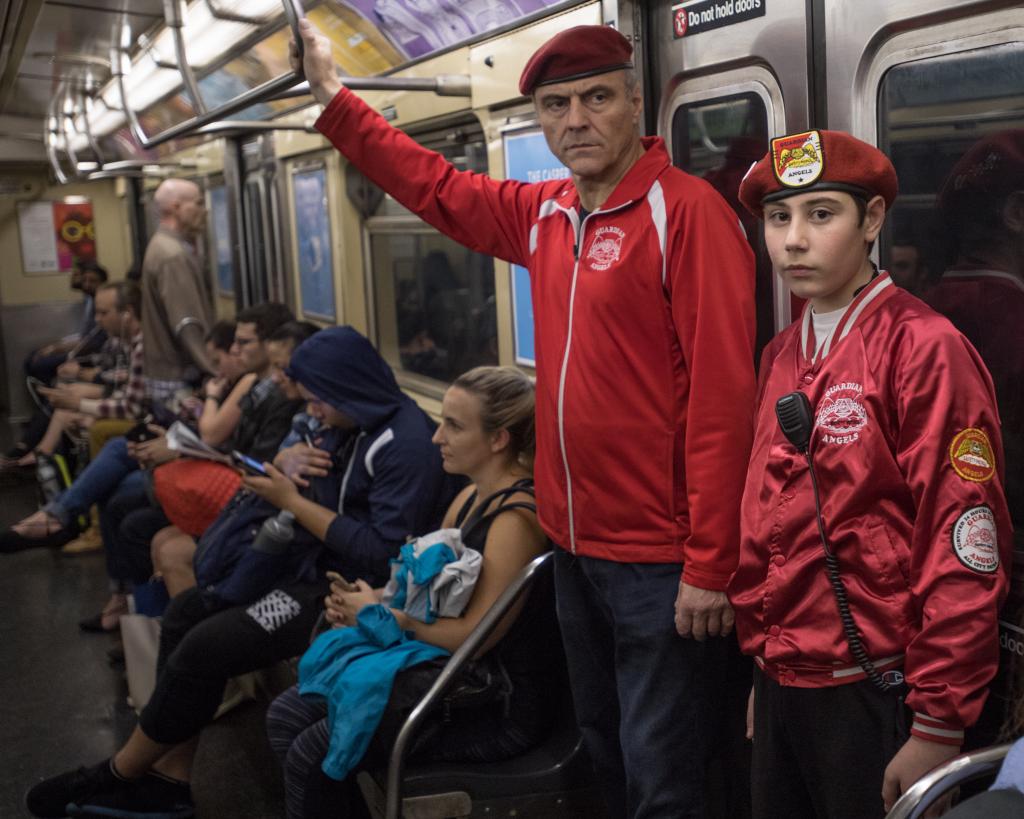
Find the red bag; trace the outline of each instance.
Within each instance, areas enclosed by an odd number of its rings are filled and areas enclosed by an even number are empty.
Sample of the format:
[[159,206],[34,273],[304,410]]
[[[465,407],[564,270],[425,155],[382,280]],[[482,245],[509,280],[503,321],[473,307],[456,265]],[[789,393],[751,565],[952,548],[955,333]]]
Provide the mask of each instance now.
[[158,466],[153,473],[153,484],[155,497],[172,524],[193,537],[198,537],[210,526],[241,486],[242,479],[238,472],[229,466],[211,461],[192,459],[180,459]]

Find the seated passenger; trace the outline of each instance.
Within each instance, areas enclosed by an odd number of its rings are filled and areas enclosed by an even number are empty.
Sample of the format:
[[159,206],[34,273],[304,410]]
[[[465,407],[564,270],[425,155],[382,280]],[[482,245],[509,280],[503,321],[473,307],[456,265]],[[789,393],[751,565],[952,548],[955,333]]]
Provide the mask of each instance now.
[[[441,526],[445,528],[461,527],[464,545],[483,553],[482,568],[463,616],[422,623],[395,609],[391,612],[403,630],[413,631],[416,639],[454,653],[521,569],[550,547],[533,512],[532,470],[534,393],[530,380],[515,368],[479,367],[456,379],[444,396],[441,425],[434,435],[448,473],[466,475],[472,483],[454,499]],[[426,746],[418,746],[418,755],[429,759],[491,761],[513,757],[537,742],[548,727],[545,700],[550,700],[551,646],[557,644],[550,589],[547,596],[547,630],[540,629],[538,600],[531,598],[530,617],[519,606],[490,639],[486,658],[502,667],[512,687],[507,697],[497,697],[479,707],[456,711]],[[288,819],[341,819],[358,814],[352,800],[360,800],[352,775],[338,783],[320,769],[328,751],[332,727],[324,698],[300,694],[298,685],[281,695],[271,706],[267,719],[269,740],[284,769]],[[416,665],[399,674],[394,687],[401,690],[401,706],[391,708],[371,747],[372,763],[381,763],[404,717],[435,680],[445,664],[445,658]],[[357,591],[347,593],[335,582],[326,601],[326,619],[336,627],[351,626],[362,607],[380,602],[381,591],[360,580]]]
[[[146,469],[177,457],[177,453],[168,450],[162,437],[136,445],[119,436],[108,442],[99,455],[61,496],[38,512],[18,523],[0,536],[0,553],[39,546],[63,545],[75,535],[72,521],[96,503],[105,503],[118,491],[133,498],[129,505],[147,504],[145,483],[139,471],[140,464]],[[243,338],[240,344],[237,330],[232,352],[240,357],[244,366],[264,377],[250,389],[244,400],[248,402],[237,415],[237,426],[231,444],[236,448],[244,445],[256,457],[271,457],[287,431],[296,406],[281,395],[269,377],[269,366],[259,333],[267,334],[293,317],[284,305],[266,303],[242,310],[240,324],[252,325],[242,330]],[[106,526],[101,515],[101,527],[107,532]],[[242,349],[250,347],[251,351],[243,354]]]
[[[229,391],[229,397],[218,406],[217,401],[197,397],[195,401],[200,414],[198,420],[200,435],[205,439],[204,430],[232,415],[236,418],[240,415],[235,387],[245,387],[245,374],[242,362],[232,351],[235,332],[235,321],[222,320],[216,323],[205,339],[206,352],[215,370],[215,376],[208,381],[202,392],[219,396],[224,391]],[[107,574],[110,583],[111,597],[98,614],[79,620],[79,627],[86,632],[109,632],[117,630],[121,615],[128,613],[128,596],[136,585],[146,582],[153,573],[153,565],[148,559],[117,549],[108,549],[105,553]],[[100,530],[97,537],[102,548],[102,525],[92,528]],[[114,533],[108,528],[106,539],[114,543]],[[99,522],[109,524],[111,517],[109,508],[107,517]],[[248,376],[250,387],[255,376]],[[65,549],[75,545],[73,540]],[[112,515],[120,522],[120,515]],[[123,513],[131,511],[129,506]]]
[[[152,568],[163,580],[169,596],[173,597],[182,591],[195,585],[195,578],[191,562],[197,545],[194,537],[172,526],[161,530],[153,536],[151,543]],[[319,330],[317,326],[305,321],[291,321],[271,332],[265,343],[272,377],[284,396],[291,400],[300,400],[301,396],[295,384],[285,373],[294,350]],[[292,420],[292,428],[278,447],[280,452],[298,444],[305,447],[307,437],[317,431],[318,423],[303,410],[296,413]],[[301,475],[294,478],[299,486],[309,486]]]
[[[305,648],[329,587],[323,573],[328,569],[380,583],[387,577],[388,565],[409,533],[435,528],[450,497],[439,454],[430,442],[434,427],[428,416],[400,390],[389,367],[364,337],[348,326],[325,329],[298,347],[287,372],[310,399],[310,412],[328,427],[318,439],[318,448],[329,454],[328,475],[310,475],[308,489],[302,491],[274,466],[266,466],[272,478],[253,484],[275,506],[293,511],[297,523],[289,554],[295,558],[261,598],[232,603],[219,594],[217,582],[190,589],[173,598],[163,619],[155,689],[126,745],[110,759],[87,769],[56,776],[32,788],[27,797],[28,811],[39,817],[64,817],[68,806],[117,807],[124,811],[182,811],[174,816],[190,815],[191,800],[188,782],[197,734],[218,709],[227,679],[299,655]],[[253,540],[248,525],[237,534],[245,550]]]
[[22,439],[9,454],[4,464],[14,466],[30,466],[35,464],[35,451],[52,455],[61,444],[63,435],[83,422],[81,401],[96,407],[96,398],[122,398],[126,403],[132,399],[126,388],[130,386],[129,360],[136,343],[141,344],[141,325],[139,319],[141,308],[140,292],[135,285],[118,282],[100,286],[95,293],[95,319],[97,327],[105,333],[106,339],[95,366],[87,367],[75,360],[68,360],[58,368],[58,375],[63,382],[57,391],[38,390],[40,395],[56,397],[50,402],[54,410],[48,417],[40,408],[26,427]]
[[34,351],[25,362],[25,372],[27,376],[48,383],[55,377],[61,364],[80,353],[85,354],[97,351],[104,341],[103,329],[98,327],[94,313],[94,296],[98,288],[108,280],[108,272],[94,261],[80,262],[76,261],[71,276],[70,286],[72,290],[80,290],[84,295],[81,324],[78,332]]
[[1003,486],[1002,448],[993,382],[977,352],[961,332],[873,265],[869,254],[898,191],[895,169],[880,150],[841,131],[814,131],[773,139],[770,152],[751,169],[740,187],[740,201],[765,222],[765,240],[776,272],[797,296],[808,300],[802,318],[773,339],[762,354],[755,436],[743,497],[739,562],[728,588],[741,648],[757,662],[752,693],[752,796],[755,817],[882,817],[919,777],[959,752],[965,729],[977,722],[999,661],[997,614],[1007,591],[1012,532]]
[[[238,314],[231,355],[237,358],[246,374],[237,383],[221,407],[207,394],[203,415],[199,418],[201,438],[210,445],[245,452],[260,460],[272,457],[290,428],[292,418],[301,405],[301,400],[289,398],[274,381],[265,341],[270,334],[293,319],[291,311],[283,304],[268,302],[245,309]],[[122,484],[104,503],[99,516],[110,567],[116,567],[117,573],[110,577],[138,583],[152,573],[151,542],[157,533],[171,525],[161,503],[194,504],[194,495],[178,501],[144,481],[133,480]],[[162,436],[139,444],[129,444],[128,451],[144,469],[153,468],[178,458],[179,453],[169,450]],[[207,465],[185,459],[180,468],[202,470]],[[116,628],[114,618],[107,616],[106,631]],[[219,497],[209,485],[205,493],[212,500]],[[212,416],[213,420],[203,425],[203,416]],[[215,389],[221,385],[215,381],[208,389]],[[166,491],[174,492],[173,482]]]

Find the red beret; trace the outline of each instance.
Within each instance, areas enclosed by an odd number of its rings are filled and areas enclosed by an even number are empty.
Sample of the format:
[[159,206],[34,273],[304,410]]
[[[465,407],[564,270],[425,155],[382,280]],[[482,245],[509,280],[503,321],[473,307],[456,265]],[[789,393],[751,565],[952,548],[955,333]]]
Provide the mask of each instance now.
[[616,70],[631,68],[632,46],[626,38],[612,27],[599,25],[581,25],[564,30],[549,40],[536,51],[527,63],[520,77],[519,90],[525,96],[530,96],[538,86],[551,83],[573,80]]
[[1017,190],[1024,190],[1024,130],[1008,130],[985,137],[972,145],[954,166],[942,187],[938,199],[939,210],[949,212],[962,204],[972,209],[977,195],[986,197],[997,196]]
[[760,217],[763,212],[763,203],[814,190],[839,190],[864,198],[882,195],[888,210],[896,198],[898,187],[896,172],[888,157],[875,147],[844,132],[823,130],[815,130],[776,138],[771,141],[769,152],[751,167],[740,186],[739,199],[749,211]]

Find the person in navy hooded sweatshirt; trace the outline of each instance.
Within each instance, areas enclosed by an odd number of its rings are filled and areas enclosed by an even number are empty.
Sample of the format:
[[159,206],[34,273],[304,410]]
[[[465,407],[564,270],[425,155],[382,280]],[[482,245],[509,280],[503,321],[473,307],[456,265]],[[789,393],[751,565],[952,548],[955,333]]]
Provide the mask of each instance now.
[[267,513],[286,508],[295,514],[295,539],[288,553],[301,555],[266,595],[240,603],[217,585],[201,584],[174,597],[164,616],[155,690],[128,742],[109,760],[47,779],[30,790],[25,803],[33,816],[64,817],[69,805],[85,811],[103,809],[184,817],[193,815],[189,782],[197,735],[218,709],[227,679],[303,653],[329,587],[323,573],[329,569],[379,585],[388,577],[388,564],[409,534],[435,529],[456,488],[444,474],[439,453],[431,441],[435,423],[397,387],[392,372],[367,339],[350,327],[333,327],[317,333],[297,348],[286,371],[309,402],[309,412],[323,424],[314,440],[283,450],[267,468],[270,478],[246,479],[246,487],[267,502]]

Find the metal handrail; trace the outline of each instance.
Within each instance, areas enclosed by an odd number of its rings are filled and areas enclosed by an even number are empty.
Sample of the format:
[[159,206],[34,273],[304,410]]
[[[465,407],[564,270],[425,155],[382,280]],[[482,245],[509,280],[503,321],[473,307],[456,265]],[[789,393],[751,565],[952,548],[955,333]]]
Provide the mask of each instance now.
[[272,121],[254,120],[222,120],[200,127],[195,131],[195,135],[205,135],[228,132],[282,131],[300,131],[308,133],[317,133],[314,125],[307,125],[292,123],[280,123]]
[[387,773],[385,819],[399,819],[402,799],[402,780],[406,752],[422,722],[455,681],[463,666],[476,655],[501,621],[526,590],[530,587],[537,572],[546,561],[553,557],[550,551],[532,560],[514,579],[484,615],[468,637],[453,654],[434,683],[410,714],[403,725],[393,746]]
[[[213,109],[202,112],[186,121],[170,127],[151,138],[146,136],[139,123],[136,113],[132,110],[127,97],[125,77],[130,70],[130,59],[126,72],[125,61],[128,57],[127,52],[115,45],[111,57],[111,69],[117,83],[123,107],[133,134],[143,148],[150,149],[173,139],[192,134],[200,127],[210,124],[259,102],[265,101],[277,93],[293,86],[305,79],[301,71],[292,71],[272,79],[232,99]],[[300,0],[282,0],[282,5],[298,49],[298,59],[301,66],[303,47],[298,28],[298,22],[305,15]],[[165,16],[169,10],[170,5],[175,0],[165,0]],[[187,80],[182,72],[183,81]]]
[[920,779],[902,795],[884,819],[920,819],[928,809],[954,787],[997,771],[1012,745],[1007,743],[959,755],[931,771]]
[[45,146],[48,159],[56,179],[59,184],[66,184],[69,180],[62,170],[54,139],[58,133],[48,128],[44,135]]
[[205,0],[205,3],[212,17],[219,19],[228,21],[260,26],[270,23],[273,19],[273,14],[262,18],[257,18],[221,9],[215,0]]
[[166,25],[171,31],[179,71],[188,94],[192,101],[193,108],[200,115],[207,113],[207,109],[190,63],[188,61],[184,34],[185,0],[164,0],[164,12]]
[[90,121],[91,107],[92,99],[88,94],[81,93],[79,99],[80,99],[86,137],[101,169],[104,164],[104,156],[99,144],[93,133]]

